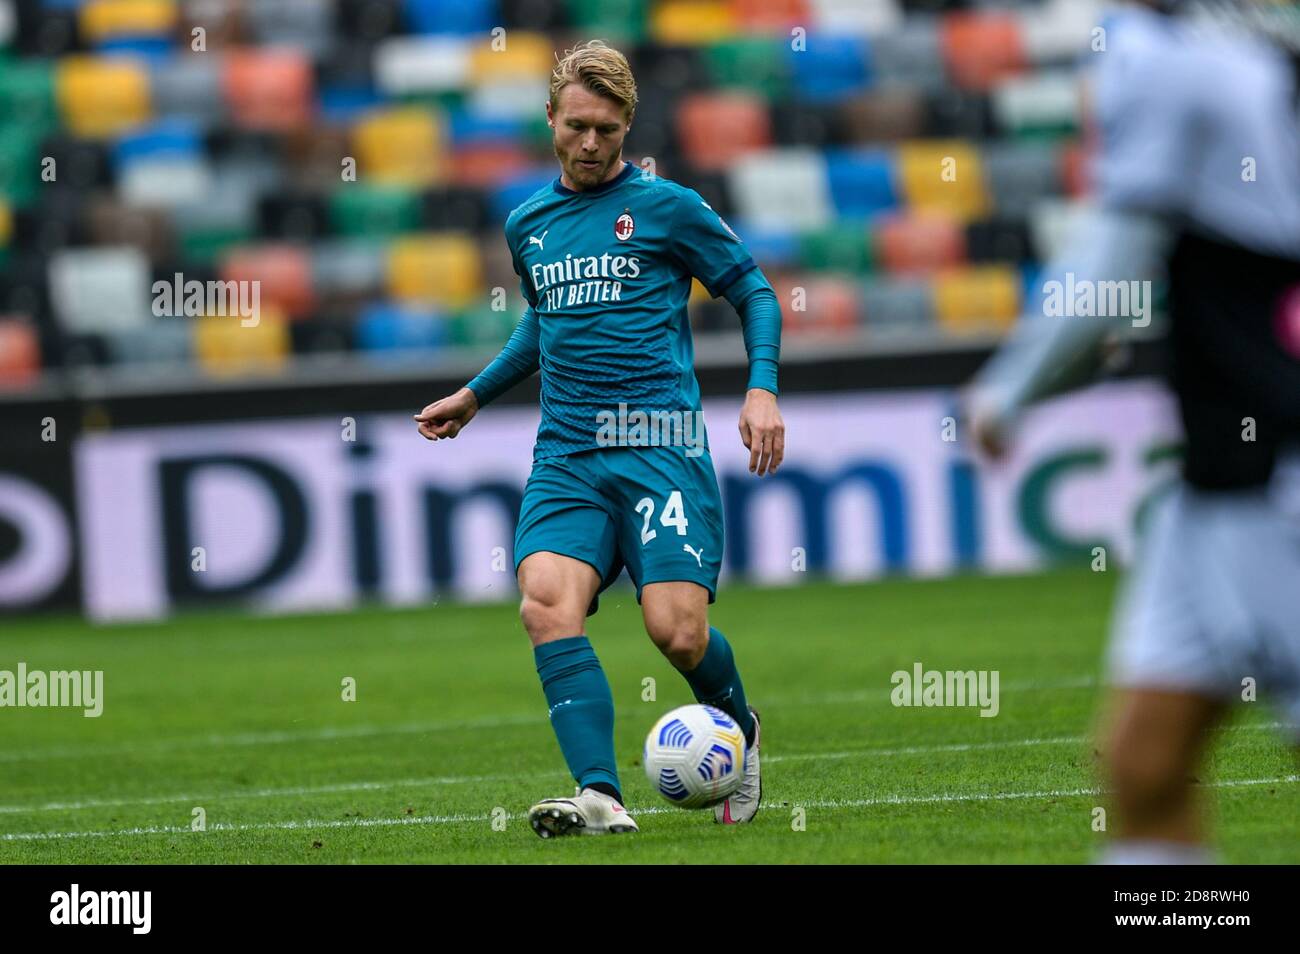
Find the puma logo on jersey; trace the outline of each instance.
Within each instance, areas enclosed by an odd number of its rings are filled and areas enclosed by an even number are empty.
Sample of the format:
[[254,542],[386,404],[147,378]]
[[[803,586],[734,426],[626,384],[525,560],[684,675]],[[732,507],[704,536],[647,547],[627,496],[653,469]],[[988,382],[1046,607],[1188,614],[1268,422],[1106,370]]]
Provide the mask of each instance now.
[[697,563],[702,569],[702,549],[698,551],[695,550],[687,544],[683,544],[683,549],[697,559]]
[[542,234],[540,238],[536,236],[529,236],[529,244],[537,244],[544,252],[544,240],[550,229],[546,229]]

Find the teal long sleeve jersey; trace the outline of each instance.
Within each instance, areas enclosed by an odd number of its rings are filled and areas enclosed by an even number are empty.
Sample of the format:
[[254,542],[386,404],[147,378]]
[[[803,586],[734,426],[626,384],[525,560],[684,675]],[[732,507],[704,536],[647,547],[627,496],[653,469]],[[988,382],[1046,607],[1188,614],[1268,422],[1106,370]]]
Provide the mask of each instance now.
[[528,308],[498,358],[468,384],[481,407],[541,369],[541,418],[534,453],[535,461],[597,448],[598,415],[626,405],[629,411],[689,412],[701,409],[687,306],[693,275],[715,297],[724,294],[740,315],[750,370],[749,387],[777,392],[781,315],[775,293],[739,237],[695,191],[659,177],[644,174],[629,161],[618,176],[593,189],[576,193],[555,180],[510,213],[504,230]]

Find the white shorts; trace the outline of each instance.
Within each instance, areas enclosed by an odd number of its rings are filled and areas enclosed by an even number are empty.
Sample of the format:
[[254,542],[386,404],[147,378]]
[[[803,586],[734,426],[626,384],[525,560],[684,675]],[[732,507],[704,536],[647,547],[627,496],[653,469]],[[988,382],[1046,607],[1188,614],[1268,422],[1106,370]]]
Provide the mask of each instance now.
[[1229,702],[1243,700],[1244,679],[1254,679],[1257,702],[1270,705],[1288,725],[1287,735],[1300,744],[1300,509],[1280,492],[1278,480],[1267,490],[1204,493],[1180,484],[1158,504],[1116,610],[1108,662],[1110,679],[1116,686],[1186,690]]

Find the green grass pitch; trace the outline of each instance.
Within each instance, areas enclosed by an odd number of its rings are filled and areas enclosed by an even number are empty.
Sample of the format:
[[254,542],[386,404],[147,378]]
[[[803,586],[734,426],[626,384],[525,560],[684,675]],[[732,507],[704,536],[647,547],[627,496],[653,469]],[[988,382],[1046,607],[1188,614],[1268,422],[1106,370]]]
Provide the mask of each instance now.
[[[523,863],[1086,862],[1104,838],[1093,830],[1093,808],[1100,804],[1092,729],[1102,693],[1098,680],[1115,575],[1063,570],[1037,576],[725,589],[711,615],[734,646],[750,698],[764,715],[764,806],[754,825],[723,828],[706,813],[673,809],[652,792],[638,761],[645,731],[668,708],[692,701],[687,686],[647,640],[630,590],[610,591],[588,629],[614,689],[618,759],[626,796],[643,832],[628,837],[538,839],[523,817],[532,800],[572,792],[514,605],[448,606],[260,619],[228,613],[187,614],[162,624],[95,627],[67,617],[7,621],[0,636],[0,669],[104,669],[104,713],[94,720],[73,709],[0,709],[0,862],[246,863],[453,862]],[[1204,777],[1218,848],[1232,862],[1300,863],[1300,785],[1292,752],[1269,724],[1279,717],[1261,704],[1245,707],[1220,737]],[[890,675],[919,661],[928,669],[999,670],[1000,714],[982,719],[974,708],[894,708]],[[342,700],[344,677],[356,679],[356,701]],[[196,808],[206,815],[206,831],[191,830]],[[643,701],[647,678],[654,679],[655,701]]]

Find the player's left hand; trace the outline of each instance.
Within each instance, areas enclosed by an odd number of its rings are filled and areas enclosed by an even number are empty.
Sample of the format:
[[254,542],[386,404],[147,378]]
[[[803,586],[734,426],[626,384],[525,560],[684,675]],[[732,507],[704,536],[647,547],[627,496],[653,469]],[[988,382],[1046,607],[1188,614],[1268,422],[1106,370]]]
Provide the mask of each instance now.
[[754,387],[748,391],[739,422],[739,429],[744,445],[751,453],[749,471],[759,476],[774,473],[783,460],[785,441],[785,426],[777,405],[776,397],[772,392]]

